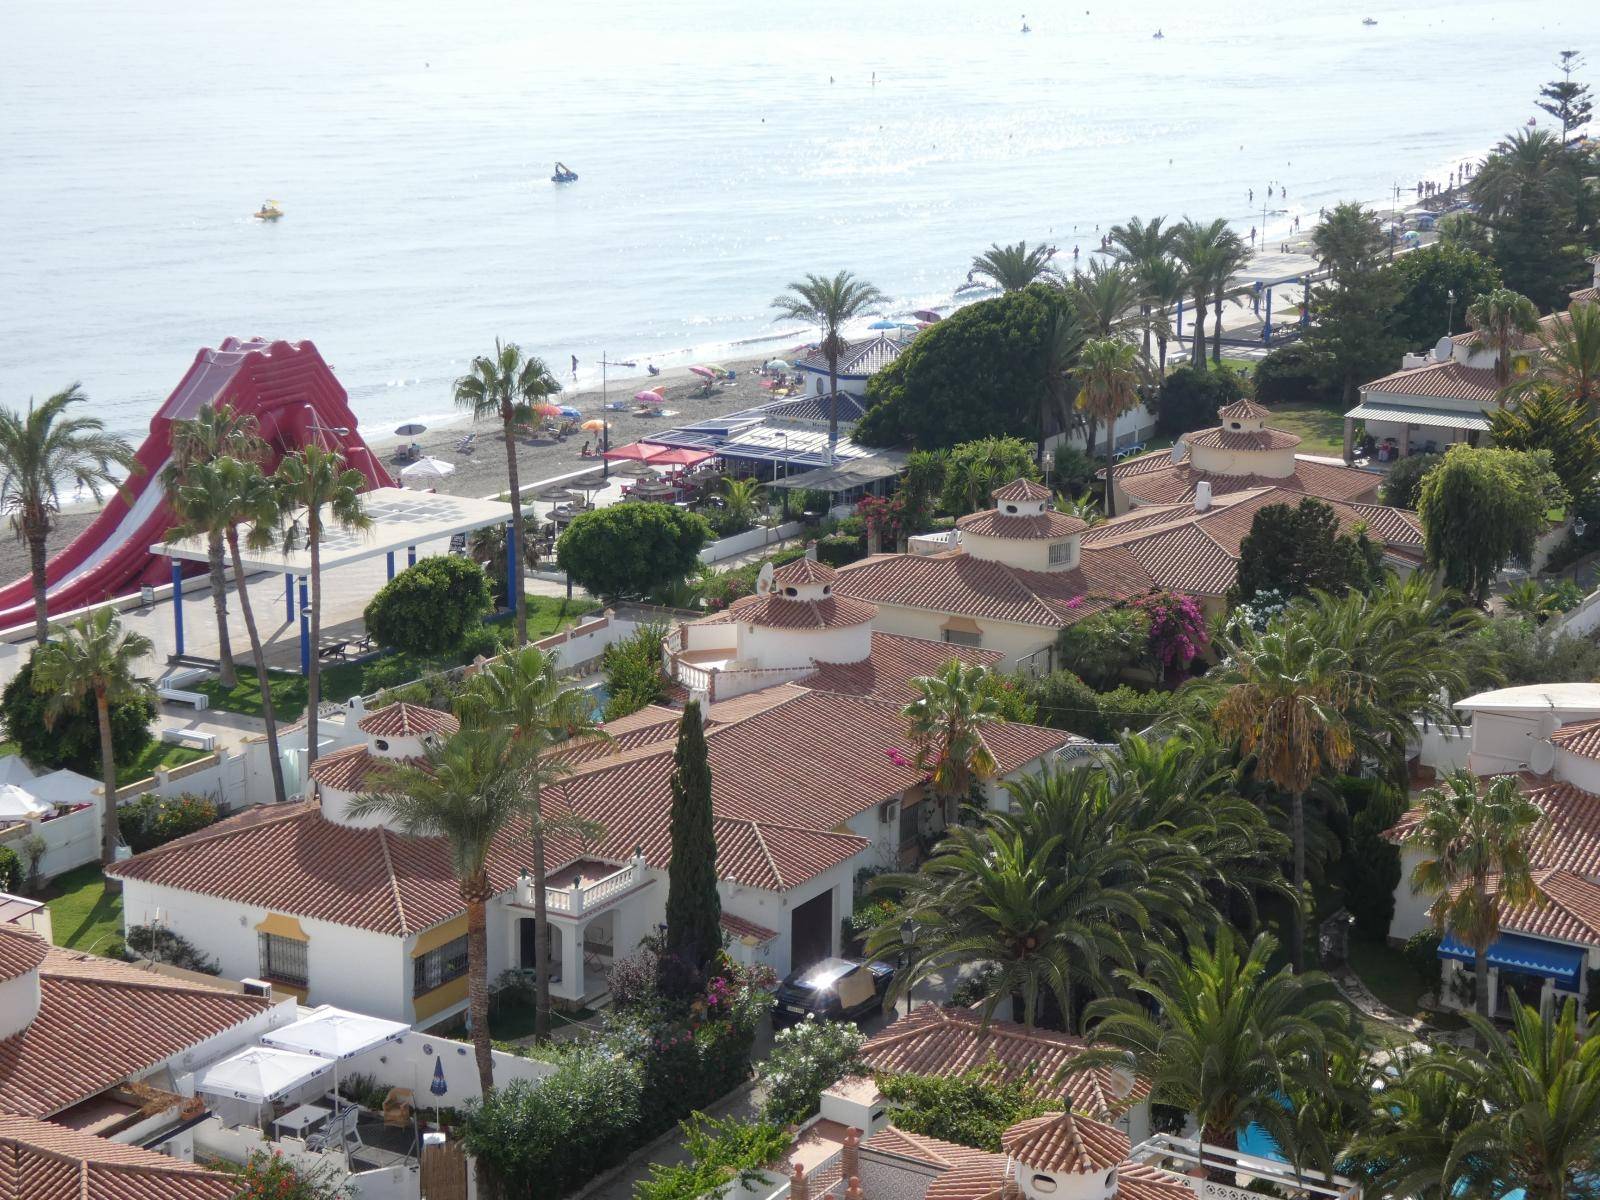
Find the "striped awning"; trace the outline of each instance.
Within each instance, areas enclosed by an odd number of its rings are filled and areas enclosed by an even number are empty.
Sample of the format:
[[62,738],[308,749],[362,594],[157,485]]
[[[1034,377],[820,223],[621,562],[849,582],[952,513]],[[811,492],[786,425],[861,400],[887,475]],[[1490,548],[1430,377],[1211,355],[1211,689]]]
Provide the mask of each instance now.
[[1424,427],[1486,432],[1490,429],[1489,419],[1484,414],[1445,409],[1430,409],[1407,406],[1364,402],[1344,415],[1349,419],[1383,421]]
[[[1568,990],[1576,990],[1586,957],[1584,949],[1511,933],[1504,933],[1488,947],[1487,958],[1491,966],[1516,972],[1539,975],[1552,979]],[[1471,963],[1475,958],[1474,951],[1451,934],[1447,934],[1438,948],[1438,955],[1443,958],[1452,958]]]

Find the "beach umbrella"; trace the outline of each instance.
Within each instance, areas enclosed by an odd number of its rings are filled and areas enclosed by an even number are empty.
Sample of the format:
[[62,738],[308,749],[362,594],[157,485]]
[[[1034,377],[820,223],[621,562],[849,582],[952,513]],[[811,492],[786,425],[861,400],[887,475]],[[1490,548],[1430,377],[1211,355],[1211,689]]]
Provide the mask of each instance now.
[[400,470],[401,483],[422,486],[430,486],[455,473],[456,466],[448,461],[426,456]]
[[911,315],[921,321],[931,323],[941,320],[941,315],[931,309],[915,310]]
[[889,320],[878,320],[867,327],[872,330],[883,330],[894,329],[899,327],[897,323]]
[[712,362],[702,364],[709,370],[719,376],[727,374],[727,369],[723,364]]
[[581,428],[586,431],[593,432],[603,432],[606,427],[606,423],[600,419],[591,419],[583,422]]
[[697,365],[689,367],[689,371],[699,377],[708,381],[716,378],[717,372],[708,367]]
[[402,425],[395,430],[395,434],[399,436],[416,436],[426,431],[426,426],[419,423],[407,423]]
[[769,360],[764,364],[767,369],[778,370],[782,371],[790,369],[790,363],[782,358],[774,358]]
[[560,415],[575,420],[581,418],[581,412],[575,407],[568,405],[562,405],[557,407]]
[[663,395],[657,391],[652,389],[648,389],[635,393],[633,398],[637,403],[654,404],[658,404],[664,401]]
[[39,819],[53,811],[54,806],[41,800],[33,794],[15,784],[7,784],[0,788],[0,819]]
[[560,415],[561,410],[560,406],[546,402],[534,405],[532,411],[541,416],[550,417]]

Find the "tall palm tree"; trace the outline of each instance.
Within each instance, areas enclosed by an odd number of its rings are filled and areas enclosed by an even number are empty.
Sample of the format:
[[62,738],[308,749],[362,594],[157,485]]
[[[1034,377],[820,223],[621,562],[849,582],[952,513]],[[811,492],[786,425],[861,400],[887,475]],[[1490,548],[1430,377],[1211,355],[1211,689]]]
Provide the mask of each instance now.
[[917,749],[917,768],[928,772],[933,793],[945,801],[947,819],[953,819],[952,807],[968,799],[976,785],[994,774],[997,765],[983,738],[983,728],[1002,719],[998,703],[988,691],[989,673],[983,665],[966,666],[953,657],[937,675],[913,678],[909,685],[917,696],[901,710],[909,725],[909,734]]
[[1074,275],[1069,286],[1069,295],[1087,335],[1104,338],[1123,332],[1137,322],[1142,295],[1134,269],[1121,263],[1106,264],[1096,261],[1090,264],[1088,270]]
[[250,645],[262,706],[275,800],[282,804],[286,797],[271,688],[260,633],[255,621],[241,549],[240,527],[246,527],[245,543],[253,550],[265,550],[277,542],[281,514],[275,487],[256,462],[223,457],[189,467],[174,500],[174,508],[182,515],[185,523],[168,532],[168,542],[216,531],[231,559],[236,587]]
[[1464,1131],[1476,1121],[1482,1108],[1480,1098],[1457,1084],[1454,1065],[1447,1071],[1438,1068],[1461,1057],[1457,1047],[1437,1042],[1425,1048],[1401,1048],[1392,1059],[1393,1072],[1382,1090],[1371,1093],[1371,1124],[1351,1141],[1345,1161],[1376,1196],[1415,1197],[1419,1200],[1449,1200],[1456,1196],[1502,1195],[1503,1189],[1490,1192],[1487,1164],[1474,1160],[1457,1159],[1452,1167],[1453,1152]]
[[1236,232],[1229,229],[1218,243],[1211,266],[1211,296],[1214,316],[1211,351],[1212,363],[1221,363],[1222,313],[1225,300],[1239,291],[1232,281],[1234,276],[1249,263],[1250,250]]
[[[1296,976],[1286,969],[1269,975],[1268,962],[1277,945],[1270,935],[1260,934],[1246,952],[1238,935],[1226,924],[1218,926],[1215,950],[1193,944],[1186,959],[1159,943],[1149,944],[1139,970],[1119,969],[1118,976],[1133,997],[1105,997],[1088,1006],[1091,1045],[1101,1049],[1098,1061],[1115,1061],[1118,1054],[1130,1059],[1135,1071],[1151,1080],[1153,1100],[1181,1108],[1200,1124],[1202,1142],[1234,1150],[1239,1131],[1252,1122],[1262,1127],[1292,1160],[1302,1156],[1295,1121],[1280,1097],[1288,1091],[1315,1095],[1326,1088],[1325,1061],[1347,1036],[1351,1015],[1318,972]],[[1231,1184],[1231,1171],[1213,1165],[1211,1178]]]
[[101,865],[113,863],[120,837],[116,795],[116,767],[111,721],[111,706],[151,697],[153,690],[149,681],[136,674],[136,664],[155,651],[152,642],[141,634],[124,630],[113,608],[101,607],[66,626],[56,626],[57,639],[36,652],[33,669],[34,687],[48,696],[45,720],[52,727],[63,713],[79,711],[84,702],[92,697],[99,725],[103,790]]
[[1313,253],[1329,272],[1331,281],[1337,287],[1344,287],[1353,275],[1374,265],[1388,243],[1379,218],[1374,213],[1357,202],[1343,202],[1334,206],[1313,230],[1312,239]]
[[[453,394],[457,407],[472,412],[474,420],[497,418],[501,421],[507,459],[508,484],[514,530],[524,529],[518,460],[514,426],[529,410],[530,406],[560,392],[561,384],[540,357],[525,355],[517,343],[501,343],[497,338],[493,355],[482,355],[473,360],[471,372],[455,381]],[[515,606],[516,638],[519,646],[527,643],[527,624],[524,571],[513,571],[514,595],[508,599]]]
[[360,531],[371,528],[372,521],[365,511],[361,493],[367,482],[362,472],[346,467],[342,453],[313,444],[282,458],[274,478],[283,524],[283,544],[286,552],[305,545],[310,557],[310,639],[313,650],[309,660],[307,721],[307,770],[317,757],[320,698],[320,657],[315,651],[321,639],[321,546],[327,525],[343,530]]
[[1074,427],[1073,391],[1070,379],[1084,341],[1084,330],[1075,307],[1057,296],[1053,304],[1044,330],[1045,382],[1040,399],[1036,448],[1036,464],[1042,471],[1048,427],[1052,416],[1061,432],[1066,433]]
[[595,824],[570,816],[559,816],[545,812],[544,791],[571,773],[571,761],[559,753],[562,744],[573,738],[610,741],[595,722],[592,700],[582,689],[563,689],[553,659],[531,645],[485,665],[456,700],[457,714],[465,724],[506,730],[519,760],[521,804],[518,820],[530,836],[535,903],[536,979],[537,997],[535,1035],[542,1041],[548,1034],[550,1005],[549,988],[549,926],[546,896],[546,847],[549,836],[566,831],[589,836],[597,831]]
[[965,284],[955,290],[959,293],[966,289],[982,286],[975,281],[981,279],[1003,292],[1019,291],[1036,282],[1061,283],[1060,272],[1051,263],[1055,250],[1042,244],[1029,247],[1025,240],[1013,245],[992,244],[988,251],[974,257]]
[[1489,1011],[1488,949],[1500,935],[1499,906],[1513,907],[1544,901],[1534,878],[1529,846],[1544,814],[1523,794],[1515,776],[1499,776],[1480,790],[1478,778],[1463,768],[1447,776],[1443,786],[1427,789],[1419,799],[1425,815],[1406,840],[1425,855],[1414,868],[1410,882],[1417,892],[1438,898],[1432,911],[1437,928],[1450,931],[1475,950],[1476,1012],[1487,1019]]
[[841,271],[831,278],[810,274],[802,281],[791,282],[785,292],[774,299],[771,306],[779,311],[779,318],[803,322],[821,328],[820,346],[829,368],[830,402],[828,452],[828,466],[835,462],[838,437],[838,397],[837,370],[838,360],[845,346],[840,330],[849,321],[868,312],[872,306],[886,299],[874,285],[855,278],[849,271]]
[[[1225,287],[1227,282],[1247,254],[1237,234],[1220,217],[1204,225],[1186,216],[1177,229],[1175,252],[1185,271],[1187,290],[1194,303],[1194,322],[1191,347],[1191,361],[1197,368],[1205,362],[1205,332],[1207,308]],[[1221,313],[1219,299],[1216,312],[1219,326]]]
[[452,869],[467,916],[468,966],[468,1010],[481,1088],[487,1096],[494,1086],[488,995],[486,906],[496,893],[488,871],[491,849],[525,813],[522,764],[505,729],[465,728],[441,743],[425,745],[423,762],[386,764],[369,778],[369,792],[354,799],[350,811],[355,816],[383,815],[409,836],[442,838],[448,845]]
[[1355,752],[1356,740],[1348,714],[1368,685],[1364,679],[1351,670],[1340,647],[1319,640],[1309,628],[1286,619],[1261,632],[1248,625],[1217,639],[1223,665],[1197,682],[1194,693],[1201,697],[1221,738],[1237,744],[1243,757],[1253,759],[1256,776],[1290,797],[1295,903],[1291,958],[1297,970],[1303,961],[1307,834],[1305,814],[1305,794],[1322,774],[1345,766]]
[[1600,1037],[1580,1034],[1577,1001],[1570,998],[1562,1003],[1559,1015],[1542,1013],[1513,999],[1511,1035],[1503,1034],[1479,1014],[1468,1015],[1482,1048],[1442,1059],[1432,1066],[1462,1094],[1474,1098],[1474,1119],[1457,1139],[1442,1177],[1454,1189],[1456,1175],[1476,1165],[1491,1175],[1495,1185],[1489,1195],[1504,1195],[1520,1187],[1528,1200],[1592,1200],[1600,1191],[1594,1168],[1600,1153]]
[[140,471],[131,446],[124,439],[108,433],[99,417],[69,415],[69,406],[88,401],[76,382],[36,407],[31,399],[26,414],[0,408],[0,507],[9,517],[14,534],[28,548],[34,600],[36,642],[42,646],[48,639],[47,585],[46,581],[47,541],[61,507],[60,486],[69,480],[100,502],[106,489],[118,486],[115,471]]
[[1177,239],[1177,228],[1165,223],[1166,219],[1158,216],[1147,222],[1134,215],[1126,224],[1114,225],[1109,234],[1113,247],[1113,257],[1131,270],[1140,294],[1140,311],[1143,318],[1143,354],[1147,364],[1151,364],[1151,316],[1156,301],[1151,288],[1152,275],[1166,271],[1174,263],[1171,256]]
[[1540,350],[1527,379],[1552,386],[1561,394],[1586,405],[1591,416],[1600,416],[1600,342],[1600,303],[1591,301],[1572,304],[1566,320],[1554,321],[1539,330]]
[[1076,405],[1106,425],[1105,452],[1106,467],[1104,497],[1104,510],[1108,518],[1115,516],[1114,478],[1115,456],[1115,429],[1117,420],[1137,405],[1139,376],[1136,364],[1137,347],[1131,343],[1110,338],[1098,338],[1084,342],[1076,375],[1079,387]]
[[1498,385],[1502,390],[1510,384],[1513,365],[1524,338],[1537,332],[1539,326],[1537,309],[1527,297],[1502,286],[1483,293],[1467,309],[1466,320],[1496,354],[1494,367]]
[[[259,462],[264,458],[268,445],[259,437],[257,419],[224,403],[219,406],[203,405],[195,418],[173,421],[170,431],[171,456],[159,479],[181,524],[192,525],[189,516],[180,510],[180,493],[194,470],[226,456],[243,461]],[[230,688],[238,682],[227,622],[226,585],[223,538],[220,529],[200,525],[193,532],[206,534],[210,584],[218,639],[219,679]]]
[[1167,313],[1183,300],[1187,292],[1187,275],[1182,263],[1170,254],[1144,266],[1140,276],[1140,286],[1150,312],[1149,325],[1157,346],[1157,358],[1155,364],[1155,379],[1164,379],[1168,345],[1173,335],[1173,329]]

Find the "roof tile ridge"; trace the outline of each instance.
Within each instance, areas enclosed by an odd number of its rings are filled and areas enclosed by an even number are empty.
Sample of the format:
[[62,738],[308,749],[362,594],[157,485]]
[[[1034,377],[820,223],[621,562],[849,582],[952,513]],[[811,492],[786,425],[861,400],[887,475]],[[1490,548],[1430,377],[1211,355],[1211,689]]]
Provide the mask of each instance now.
[[774,830],[796,832],[819,836],[869,842],[870,840],[853,833],[844,833],[832,828],[827,829],[779,820],[770,820],[758,818],[726,818],[746,822],[754,828],[763,827]]
[[[267,815],[248,823],[242,823],[224,828],[211,828],[199,830],[142,852],[125,863],[141,859],[148,861],[169,853],[250,833],[263,828],[272,827],[309,816],[313,810],[309,799],[283,805],[258,805],[251,808],[264,807],[278,808],[284,811]],[[232,816],[241,816],[252,810],[245,809]]]
[[[261,1001],[261,998],[227,990],[221,987],[183,980],[150,972],[143,978],[130,978],[122,976],[87,975],[72,971],[65,971],[52,967],[51,958],[47,957],[40,965],[38,974],[56,979],[104,987],[133,987],[151,991],[189,995],[197,994],[223,1000]],[[59,947],[52,947],[73,961],[82,962],[99,957]],[[138,965],[116,960],[107,960],[118,966],[127,968],[133,972],[142,972]]]
[[753,820],[749,822],[752,835],[755,839],[771,870],[780,887],[786,889],[787,885],[777,864],[760,831],[759,823]]
[[385,871],[394,905],[399,918],[401,934],[406,937],[412,932],[399,888],[397,876],[389,844],[389,830],[379,825],[378,831]]

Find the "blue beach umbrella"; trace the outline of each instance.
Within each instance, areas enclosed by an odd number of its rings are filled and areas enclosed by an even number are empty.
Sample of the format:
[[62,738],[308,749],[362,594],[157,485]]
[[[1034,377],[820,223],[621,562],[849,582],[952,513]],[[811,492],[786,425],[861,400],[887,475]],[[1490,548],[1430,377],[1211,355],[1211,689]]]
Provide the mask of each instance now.
[[880,320],[869,325],[868,328],[874,330],[882,330],[895,329],[899,327],[897,322],[887,320]]
[[447,1092],[448,1086],[444,1072],[442,1057],[438,1057],[436,1061],[435,1069],[429,1089],[432,1095],[443,1097]]
[[561,416],[579,420],[583,414],[576,408],[569,405],[563,405],[558,408]]

